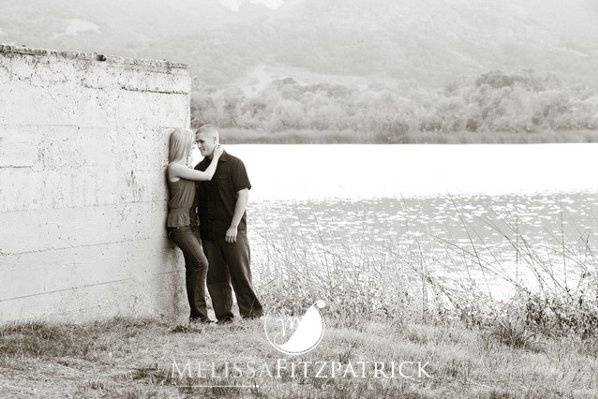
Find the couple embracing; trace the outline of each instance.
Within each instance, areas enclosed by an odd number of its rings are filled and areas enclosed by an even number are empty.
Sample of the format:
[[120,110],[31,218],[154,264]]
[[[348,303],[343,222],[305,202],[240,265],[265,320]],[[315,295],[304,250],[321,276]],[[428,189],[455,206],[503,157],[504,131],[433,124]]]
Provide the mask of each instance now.
[[[225,151],[220,147],[218,129],[212,125],[203,125],[194,134],[187,130],[177,129],[171,133],[169,147],[169,163],[167,171],[169,194],[167,226],[168,236],[183,252],[186,272],[186,287],[190,310],[190,322],[211,323],[207,310],[205,289],[206,283],[218,323],[227,323],[233,321],[231,284],[236,297],[240,315],[244,318],[262,317],[263,309],[252,287],[250,265],[250,252],[246,231],[246,218],[245,211],[251,186],[243,162]],[[204,159],[193,170],[187,163],[194,139]]]

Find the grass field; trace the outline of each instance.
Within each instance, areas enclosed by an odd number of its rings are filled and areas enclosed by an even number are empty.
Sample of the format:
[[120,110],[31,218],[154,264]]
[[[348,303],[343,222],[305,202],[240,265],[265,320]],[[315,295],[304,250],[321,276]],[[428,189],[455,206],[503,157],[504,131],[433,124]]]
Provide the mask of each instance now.
[[[598,396],[598,340],[582,340],[574,336],[551,339],[539,336],[531,338],[521,347],[506,332],[496,329],[467,328],[459,324],[403,323],[399,320],[370,322],[361,320],[351,327],[328,327],[323,340],[316,350],[293,361],[335,361],[344,364],[362,361],[405,361],[422,362],[428,375],[413,379],[357,378],[351,379],[331,378],[328,370],[321,379],[314,376],[292,378],[286,375],[270,377],[265,373],[249,379],[221,378],[223,365],[230,361],[275,364],[279,356],[266,342],[260,320],[240,321],[231,325],[183,328],[165,324],[158,321],[114,319],[106,322],[79,325],[34,323],[3,327],[0,331],[1,340],[0,383],[3,397],[100,397],[159,398],[163,397],[342,398],[382,397],[417,398],[592,398]],[[212,362],[218,370],[216,377],[180,377],[173,360],[182,368],[186,362]],[[191,386],[232,385],[233,387],[185,388]]]

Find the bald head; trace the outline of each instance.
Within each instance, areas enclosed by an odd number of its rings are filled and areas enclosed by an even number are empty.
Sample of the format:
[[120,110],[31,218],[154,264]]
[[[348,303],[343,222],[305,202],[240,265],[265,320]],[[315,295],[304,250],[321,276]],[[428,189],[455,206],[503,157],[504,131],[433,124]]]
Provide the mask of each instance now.
[[219,135],[217,127],[211,124],[204,124],[197,130],[197,134],[204,134],[209,137],[213,137],[217,139],[219,138]]
[[219,143],[219,135],[217,127],[213,125],[209,124],[205,124],[200,127],[196,132],[195,139],[200,151],[202,156],[207,157],[211,157],[215,148]]

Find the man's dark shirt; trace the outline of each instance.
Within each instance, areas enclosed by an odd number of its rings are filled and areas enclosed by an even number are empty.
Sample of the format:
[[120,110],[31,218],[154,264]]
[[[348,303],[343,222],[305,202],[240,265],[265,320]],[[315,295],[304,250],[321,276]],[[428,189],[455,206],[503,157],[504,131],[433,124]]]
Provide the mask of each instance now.
[[[224,239],[233,217],[235,207],[237,199],[237,192],[243,189],[250,189],[251,187],[243,162],[239,159],[225,152],[219,159],[216,171],[211,181],[202,181],[197,184],[196,198],[197,212],[199,216],[200,232],[202,240],[211,240]],[[194,168],[203,171],[209,166],[211,159],[205,158]],[[244,213],[238,227],[240,231],[246,230],[246,213]]]

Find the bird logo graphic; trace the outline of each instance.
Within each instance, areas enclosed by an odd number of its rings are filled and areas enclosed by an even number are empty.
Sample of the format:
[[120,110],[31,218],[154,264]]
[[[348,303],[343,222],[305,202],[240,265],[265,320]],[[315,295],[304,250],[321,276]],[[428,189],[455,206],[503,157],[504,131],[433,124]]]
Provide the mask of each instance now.
[[316,348],[322,338],[324,330],[324,325],[320,311],[326,306],[325,301],[319,300],[312,304],[301,317],[294,317],[283,315],[275,316],[269,315],[264,318],[264,330],[268,341],[278,351],[288,355],[299,355],[304,354]]

